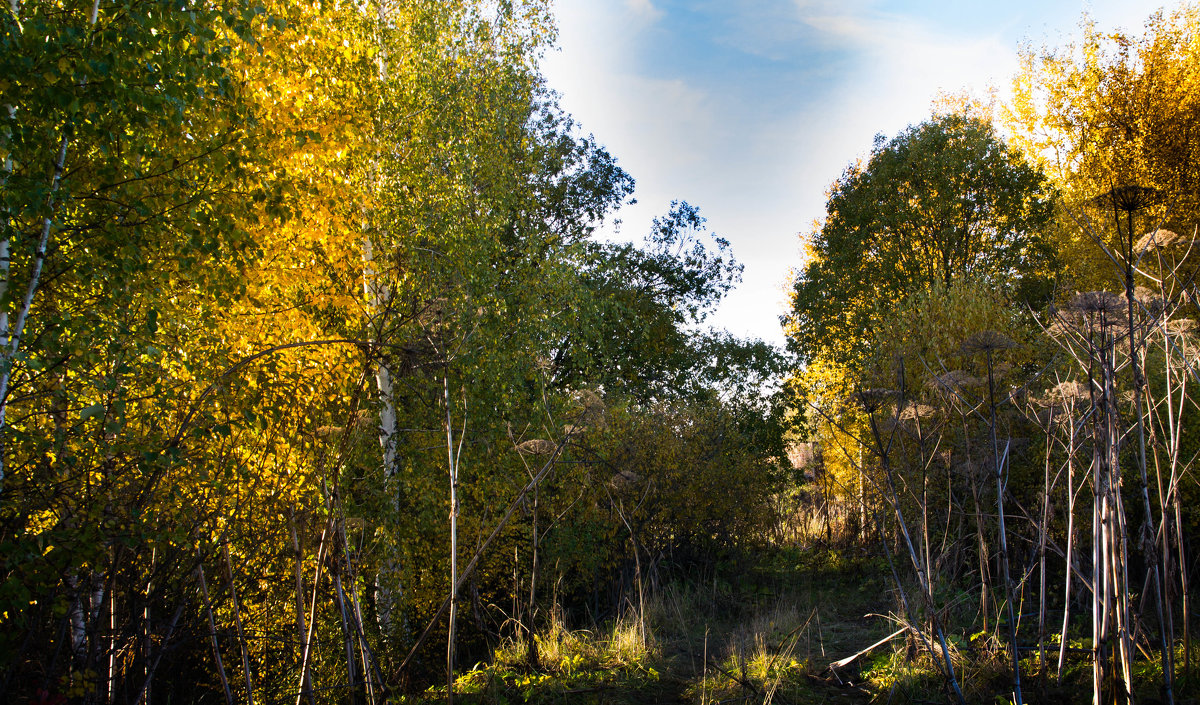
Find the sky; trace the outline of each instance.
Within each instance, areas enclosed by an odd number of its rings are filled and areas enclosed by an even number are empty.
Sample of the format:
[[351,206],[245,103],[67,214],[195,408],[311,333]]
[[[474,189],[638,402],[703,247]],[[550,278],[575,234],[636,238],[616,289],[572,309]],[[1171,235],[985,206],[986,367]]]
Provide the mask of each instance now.
[[666,213],[673,198],[688,201],[706,217],[709,231],[730,240],[735,257],[745,265],[743,280],[706,322],[737,335],[783,344],[781,324],[790,272],[802,265],[802,239],[824,213],[827,189],[849,164],[868,155],[877,133],[889,137],[929,116],[937,95],[965,91],[982,96],[993,86],[1003,97],[1017,68],[1017,54],[1022,44],[1061,46],[1076,36],[1085,11],[1104,30],[1140,31],[1146,17],[1165,4],[1143,0],[556,0],[559,46],[545,55],[542,69],[564,108],[615,157],[636,180],[636,205],[621,208],[619,229],[609,224],[605,236],[639,242],[655,217]]

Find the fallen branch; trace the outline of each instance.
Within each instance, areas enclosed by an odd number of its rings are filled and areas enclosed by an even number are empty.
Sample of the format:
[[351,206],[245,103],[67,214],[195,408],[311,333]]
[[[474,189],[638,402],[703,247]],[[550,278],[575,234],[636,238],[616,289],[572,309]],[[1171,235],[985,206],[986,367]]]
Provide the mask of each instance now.
[[711,660],[709,660],[708,665],[714,668],[721,673],[734,682],[758,696],[763,696],[762,691],[749,681],[739,677],[730,672]]
[[836,673],[831,672],[830,679],[823,678],[818,675],[810,674],[806,674],[806,678],[813,684],[829,687],[836,687],[846,692],[846,690],[869,697],[872,695],[870,691],[860,686],[850,682],[841,680]]
[[885,644],[906,631],[909,627],[902,627],[891,634],[852,655],[828,665],[823,673],[828,672],[838,668],[843,668],[856,660],[860,657]]

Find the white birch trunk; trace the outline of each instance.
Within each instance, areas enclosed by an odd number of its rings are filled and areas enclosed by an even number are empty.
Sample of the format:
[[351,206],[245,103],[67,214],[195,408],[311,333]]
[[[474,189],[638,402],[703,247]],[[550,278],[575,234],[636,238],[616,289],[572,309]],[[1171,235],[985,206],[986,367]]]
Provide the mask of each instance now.
[[[11,254],[8,233],[11,221],[9,214],[6,210],[0,219],[0,301],[7,296],[9,286]],[[0,350],[8,351],[9,343],[9,315],[6,305],[0,312]],[[13,170],[13,161],[9,153],[4,160],[3,172],[0,176],[0,189],[4,188]],[[3,443],[0,441],[0,489],[2,489],[4,476]],[[10,120],[15,117],[15,107],[7,103],[4,107]],[[0,433],[3,429],[3,410],[6,404],[0,396]],[[12,1],[11,6],[15,17],[16,9],[16,0]],[[7,355],[3,355],[6,368],[8,363]],[[8,372],[4,371],[6,385]]]
[[[393,511],[399,512],[398,498],[392,485],[397,472],[396,451],[398,428],[391,370],[382,359],[375,370],[376,387],[379,397],[379,434],[386,485],[393,494]],[[402,615],[403,592],[400,566],[393,553],[385,557],[375,580],[375,590],[378,624],[383,634],[390,636],[396,631],[397,616],[400,616],[399,632],[407,634],[408,626]],[[372,315],[379,315],[387,306],[392,293],[374,266],[374,245],[368,233],[363,240],[364,290]],[[381,2],[376,5],[377,39],[377,77],[382,85],[388,80],[388,56],[385,38],[386,19],[384,6]],[[375,163],[372,167],[372,187],[377,188],[380,180],[375,171],[379,166]]]
[[[376,389],[379,396],[379,438],[382,454],[385,485],[392,496],[392,508],[394,512],[399,512],[398,497],[393,486],[396,473],[397,416],[390,369],[384,361],[380,359],[375,370]],[[375,590],[378,624],[383,634],[391,637],[396,630],[398,618],[401,633],[407,632],[407,625],[402,616],[403,593],[400,567],[393,551],[394,547],[389,547],[375,579]],[[372,239],[368,236],[363,239],[364,291],[372,315],[379,315],[388,304],[390,293],[374,266],[374,255]]]
[[[6,209],[0,216],[0,301],[7,295],[10,273],[11,256],[10,251],[10,240],[8,232],[11,221],[10,215]],[[7,307],[0,309],[0,346],[7,347],[9,336],[9,317]],[[4,188],[14,169],[11,153],[6,148],[6,155],[3,166],[3,170],[0,174],[0,189]],[[15,121],[15,106],[6,103],[3,107],[10,121]],[[12,0],[10,7],[15,18],[17,7],[16,0]]]
[[453,429],[452,409],[449,395],[448,372],[443,372],[443,399],[445,406],[445,416],[450,498],[450,551],[451,589],[449,597],[449,621],[447,645],[447,703],[452,705],[453,697],[457,603],[459,584],[457,560],[457,523],[459,508],[457,497],[458,473],[466,427],[466,411],[464,394],[463,424],[457,443],[456,450]]
[[[2,436],[6,423],[7,400],[14,361],[20,347],[20,339],[38,287],[51,231],[54,200],[61,183],[69,141],[70,127],[64,126],[47,198],[50,212],[43,218],[40,237],[35,251],[33,267],[25,294],[18,309],[15,323],[10,330],[6,311],[0,321],[0,421],[0,490],[2,490],[5,473],[4,448]],[[5,238],[0,246],[0,279],[3,283],[0,294],[6,294],[9,286],[11,247],[9,239]],[[89,19],[89,29],[97,23],[100,0],[94,0]],[[10,8],[14,18],[18,18],[19,0],[10,0]],[[10,157],[6,162],[5,176],[11,172],[12,165]],[[14,114],[15,107],[7,104],[10,116]]]
[[[385,476],[391,479],[395,474],[397,419],[390,370],[385,362],[380,361],[375,372],[376,384],[380,399],[379,426],[380,443],[383,454]],[[381,281],[381,277],[374,267],[374,246],[369,236],[363,239],[364,291],[371,311],[377,316],[387,306],[390,295],[389,287]]]

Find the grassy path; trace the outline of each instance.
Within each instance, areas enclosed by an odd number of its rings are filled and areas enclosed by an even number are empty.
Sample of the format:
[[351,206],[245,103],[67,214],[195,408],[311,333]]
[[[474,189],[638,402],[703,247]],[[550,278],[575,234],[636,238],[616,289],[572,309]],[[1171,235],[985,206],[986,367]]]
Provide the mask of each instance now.
[[[523,665],[524,645],[515,644],[499,653],[496,662],[459,679],[455,702],[467,704],[551,703],[637,705],[677,703],[712,705],[719,703],[867,703],[878,690],[877,684],[866,682],[872,665],[892,652],[889,644],[832,674],[828,665],[855,653],[894,630],[894,625],[884,617],[894,609],[894,598],[877,565],[845,564],[832,557],[779,551],[767,564],[735,572],[737,580],[679,580],[662,589],[645,611],[646,643],[642,645],[641,626],[635,614],[601,630],[569,631],[558,624],[540,640],[541,668],[532,672]],[[414,702],[444,702],[444,693],[431,692]]]

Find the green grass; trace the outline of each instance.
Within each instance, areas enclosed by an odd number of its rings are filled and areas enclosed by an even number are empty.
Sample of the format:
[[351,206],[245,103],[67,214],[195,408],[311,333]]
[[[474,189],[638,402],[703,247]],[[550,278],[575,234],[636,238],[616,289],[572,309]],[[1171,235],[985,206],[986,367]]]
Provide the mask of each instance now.
[[[758,567],[703,582],[673,582],[650,599],[642,616],[630,612],[616,622],[589,629],[572,629],[557,620],[538,636],[539,669],[533,671],[526,666],[527,643],[515,638],[498,648],[493,662],[465,673],[455,682],[456,702],[501,705],[511,703],[694,703],[709,705],[723,701],[796,703],[801,702],[867,702],[867,693],[857,686],[839,685],[823,671],[830,662],[855,652],[893,629],[887,620],[870,614],[886,614],[891,608],[891,593],[875,565],[796,551],[775,551]],[[444,686],[407,702],[445,702]],[[842,674],[843,682],[855,683],[857,668]]]
[[[732,577],[669,583],[648,600],[645,615],[626,614],[619,621],[588,629],[571,628],[557,619],[538,636],[539,668],[528,668],[526,642],[511,640],[497,650],[494,661],[463,673],[455,684],[455,701],[471,705],[546,704],[551,703],[637,705],[653,703],[783,703],[951,703],[945,681],[924,644],[904,634],[832,673],[827,666],[860,650],[898,629],[898,600],[886,564],[872,558],[776,549],[750,570],[731,571]],[[967,703],[1010,703],[1012,689],[1009,656],[997,632],[979,633],[970,609],[954,609],[948,636],[952,660]],[[1057,652],[1049,641],[1045,677],[1035,652],[1022,661],[1024,702],[1064,704],[1090,702],[1090,665],[1080,656],[1068,660],[1061,685],[1055,677]],[[1152,660],[1137,661],[1138,702],[1157,703],[1161,666]],[[1177,703],[1195,703],[1200,684],[1200,667],[1193,665],[1193,675],[1176,686]],[[404,700],[409,703],[445,702],[444,687]]]

